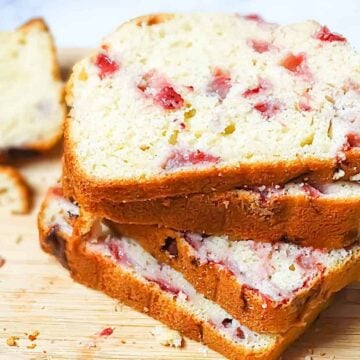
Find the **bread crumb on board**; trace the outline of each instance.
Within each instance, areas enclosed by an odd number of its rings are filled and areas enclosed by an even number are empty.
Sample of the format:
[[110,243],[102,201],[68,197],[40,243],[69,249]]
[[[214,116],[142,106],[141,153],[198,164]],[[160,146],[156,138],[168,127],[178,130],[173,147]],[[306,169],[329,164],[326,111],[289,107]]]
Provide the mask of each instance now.
[[27,335],[29,340],[31,341],[35,341],[40,334],[40,332],[36,330],[31,333],[29,334],[25,334]]
[[17,336],[9,336],[11,337],[7,338],[6,343],[9,346],[18,346],[17,340],[20,338]]
[[159,325],[154,327],[151,331],[151,333],[155,338],[158,343],[164,346],[168,346],[177,348],[181,348],[183,345],[183,338],[179,332],[168,327],[163,325]]

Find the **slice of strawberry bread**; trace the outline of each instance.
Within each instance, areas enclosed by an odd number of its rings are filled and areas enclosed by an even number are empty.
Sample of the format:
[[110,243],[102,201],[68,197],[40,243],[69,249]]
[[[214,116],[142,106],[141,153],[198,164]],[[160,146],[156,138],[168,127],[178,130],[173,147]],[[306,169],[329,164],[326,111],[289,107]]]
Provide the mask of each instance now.
[[[131,238],[159,261],[167,264],[183,274],[196,290],[221,306],[235,318],[254,331],[277,333],[283,333],[294,327],[299,326],[303,317],[308,311],[360,276],[360,245],[354,246],[348,249],[339,249],[328,252],[284,243],[270,244],[251,241],[229,241],[226,236],[216,236],[208,237],[192,233],[181,233],[168,229],[149,226],[121,225],[107,221],[103,223],[117,233],[119,238]],[[60,190],[56,189],[50,191],[45,204],[46,209],[61,209],[55,213],[70,214],[79,214],[78,208],[63,197]],[[110,241],[107,248],[115,258],[126,261],[128,252]],[[53,216],[45,221],[55,224],[61,223],[57,217]],[[63,249],[63,245],[56,248]]]
[[25,180],[21,174],[14,168],[9,166],[0,166],[0,212],[8,213],[21,214],[27,213],[30,209],[31,203],[31,191]]
[[[82,198],[81,206],[89,212],[99,217],[109,219],[115,222],[126,224],[159,225],[177,230],[204,233],[210,235],[228,235],[232,240],[241,239],[255,239],[262,242],[290,242],[298,245],[332,249],[346,247],[359,241],[360,197],[360,184],[354,181],[340,182],[324,184],[311,184],[304,182],[294,182],[279,186],[244,187],[234,190],[196,194],[139,201],[120,202],[111,200],[100,202],[87,198]],[[74,198],[70,177],[64,171],[62,180],[65,197]]]
[[298,325],[284,334],[259,333],[251,330],[244,324],[233,317],[217,304],[201,295],[181,274],[165,264],[159,262],[133,239],[114,235],[109,228],[87,214],[82,213],[79,218],[78,208],[60,196],[58,190],[50,191],[41,209],[38,220],[41,244],[44,250],[57,256],[63,264],[69,268],[72,276],[75,280],[95,289],[100,290],[134,308],[151,316],[192,339],[201,342],[230,359],[238,360],[245,359],[268,360],[277,359],[286,346],[299,336],[327,304],[324,300],[318,302],[305,313]]
[[226,14],[164,14],[141,17],[125,23],[105,39],[95,53],[76,64],[67,87],[67,101],[72,111],[67,122],[65,152],[66,165],[74,178],[76,197],[81,202],[84,196],[98,201],[147,199],[159,197],[224,190],[243,185],[257,186],[283,184],[301,175],[317,182],[329,182],[335,179],[345,179],[360,172],[360,72],[360,57],[344,37],[313,21],[284,26],[268,23],[260,18]]
[[63,124],[65,116],[65,106],[63,90],[63,84],[60,78],[59,66],[56,56],[54,41],[45,22],[41,19],[33,19],[28,22],[13,32],[0,32],[0,132],[0,162],[5,161],[13,150],[29,151],[44,151],[49,149],[61,138],[63,131]]
[[210,299],[216,302],[232,315],[253,330],[279,333],[286,332],[289,328],[297,326],[304,313],[320,301],[326,299],[360,277],[360,245],[355,245],[348,248],[328,251],[284,243],[273,244],[256,242],[251,240],[237,241],[230,241],[227,236],[206,236],[189,232],[183,233],[155,226],[125,225],[111,223],[110,226],[120,234],[133,238],[156,258],[183,273],[184,277],[200,292]]

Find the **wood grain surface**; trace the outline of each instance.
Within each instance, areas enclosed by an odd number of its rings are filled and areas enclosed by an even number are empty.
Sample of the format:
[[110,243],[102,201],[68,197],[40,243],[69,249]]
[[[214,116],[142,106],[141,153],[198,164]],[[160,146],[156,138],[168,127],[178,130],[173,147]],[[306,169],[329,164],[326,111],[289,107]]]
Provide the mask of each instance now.
[[[60,177],[60,163],[61,149],[56,150],[46,158],[40,158],[17,165],[26,177],[34,190],[34,207],[32,213],[26,216],[12,216],[0,213],[0,256],[6,261],[0,269],[0,359],[147,359],[221,359],[221,356],[202,345],[186,339],[184,348],[180,349],[169,348],[157,344],[150,332],[158,322],[129,308],[98,292],[86,288],[73,282],[66,271],[51,257],[40,251],[37,238],[36,215],[40,201],[48,186],[54,183]],[[356,283],[339,293],[330,308],[324,312],[302,338],[297,341],[281,358],[287,360],[308,359],[360,359],[360,283]],[[64,67],[69,67],[84,51],[77,49],[60,51],[60,57]],[[96,335],[103,329],[111,326],[114,330],[112,335],[106,338]],[[6,343],[9,336],[18,336],[17,346],[10,346]],[[36,340],[32,341],[27,337],[35,331],[40,332]]]

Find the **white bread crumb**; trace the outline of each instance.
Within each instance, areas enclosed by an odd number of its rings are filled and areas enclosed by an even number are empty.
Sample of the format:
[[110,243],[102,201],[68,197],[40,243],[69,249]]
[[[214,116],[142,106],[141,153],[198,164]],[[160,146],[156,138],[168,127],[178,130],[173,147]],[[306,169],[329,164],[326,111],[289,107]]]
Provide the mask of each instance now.
[[178,331],[169,328],[169,327],[162,325],[158,325],[151,330],[151,334],[153,335],[158,343],[164,346],[168,346],[177,348],[181,348],[183,345],[183,339],[181,335]]

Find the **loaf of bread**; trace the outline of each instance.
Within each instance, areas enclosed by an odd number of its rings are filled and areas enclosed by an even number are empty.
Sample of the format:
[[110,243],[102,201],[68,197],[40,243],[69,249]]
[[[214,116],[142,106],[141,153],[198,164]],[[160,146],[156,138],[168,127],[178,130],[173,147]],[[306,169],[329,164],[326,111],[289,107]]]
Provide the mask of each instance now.
[[[187,231],[215,235],[228,235],[232,240],[245,239],[252,239],[263,242],[290,242],[298,245],[330,249],[346,247],[359,241],[360,195],[360,184],[354,181],[340,182],[326,184],[288,183],[283,186],[269,187],[244,187],[234,190],[196,194],[139,201],[119,202],[111,200],[100,202],[87,198],[82,198],[81,206],[89,212],[101,218],[106,218],[116,222],[125,224],[158,225],[182,231]],[[62,179],[65,197],[74,198],[73,188],[65,167]]]
[[23,214],[28,212],[30,208],[31,202],[31,192],[26,182],[23,177],[16,169],[9,166],[0,166],[0,212],[5,213]]
[[65,112],[65,106],[63,92],[63,84],[60,78],[59,66],[57,61],[53,39],[46,25],[42,19],[34,19],[12,32],[0,32],[0,107],[1,111],[0,118],[0,162],[6,160],[8,153],[14,150],[29,151],[44,151],[49,149],[59,140],[62,135]]
[[283,26],[268,23],[259,18],[220,14],[163,14],[138,18],[124,24],[106,38],[95,53],[76,64],[67,88],[67,99],[71,112],[66,128],[65,141],[65,162],[74,179],[74,188],[79,202],[84,197],[92,198],[96,201],[118,201],[142,199],[226,190],[245,185],[257,186],[283,184],[300,176],[318,182],[330,182],[360,173],[360,72],[360,57],[344,37],[313,21]]
[[75,280],[95,289],[100,290],[134,308],[151,316],[192,339],[202,342],[230,359],[239,360],[243,359],[266,360],[277,359],[286,346],[301,334],[309,324],[328,303],[323,300],[318,302],[305,313],[298,326],[281,335],[254,332],[230,315],[218,305],[202,296],[181,274],[167,265],[160,263],[131,238],[115,236],[107,226],[90,216],[82,213],[79,218],[78,209],[70,202],[63,199],[57,190],[52,190],[45,201],[39,215],[40,242],[44,250],[57,256],[70,270],[71,274]]
[[187,280],[200,292],[221,306],[234,317],[253,330],[280,333],[298,325],[299,319],[312,307],[359,278],[360,274],[360,245],[328,251],[282,243],[269,244],[250,241],[229,241],[228,236],[204,236],[190,232],[182,233],[155,226],[125,225],[106,223],[119,234],[135,239],[146,250],[159,261],[167,264],[182,273]]

